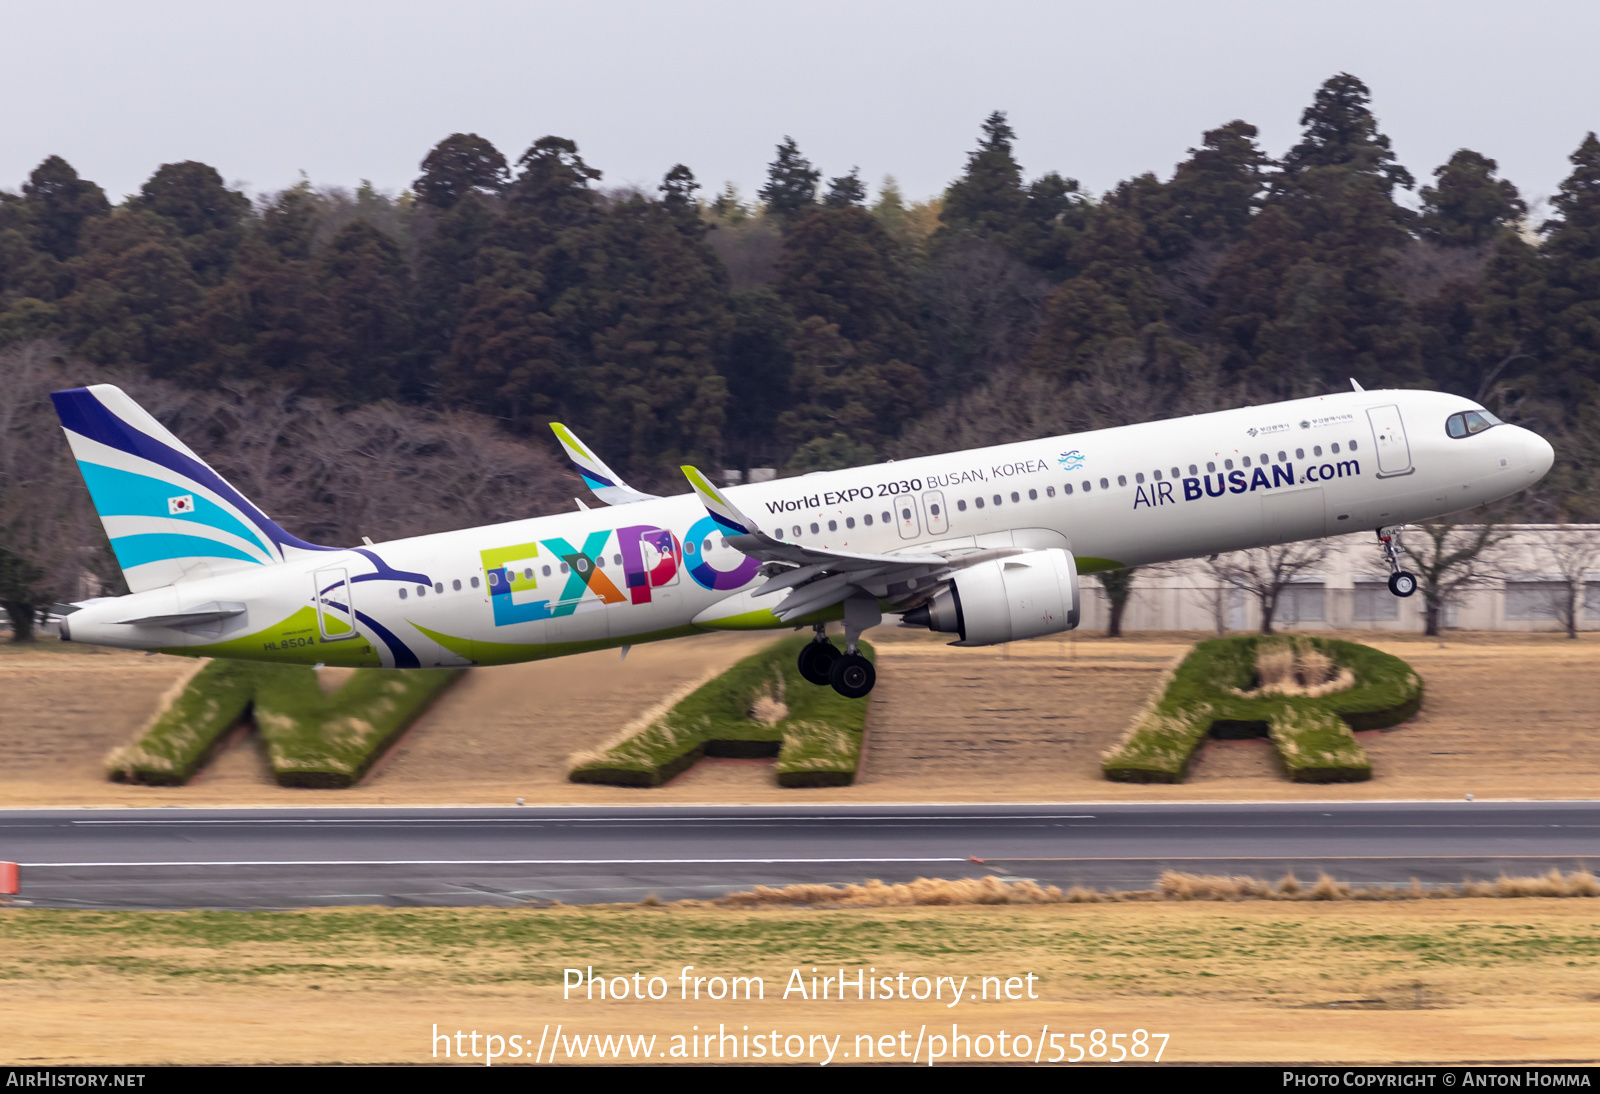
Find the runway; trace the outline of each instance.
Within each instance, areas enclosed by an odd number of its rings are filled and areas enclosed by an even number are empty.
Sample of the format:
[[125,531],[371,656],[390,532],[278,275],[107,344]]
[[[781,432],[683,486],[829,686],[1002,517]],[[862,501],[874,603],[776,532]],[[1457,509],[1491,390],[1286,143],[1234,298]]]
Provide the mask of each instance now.
[[506,905],[558,901],[569,904],[712,897],[758,884],[994,876],[1119,889],[1147,888],[1163,869],[1276,877],[1291,868],[1306,880],[1321,870],[1348,882],[1434,885],[1600,863],[1600,802],[1372,802],[1350,803],[643,807],[44,810],[0,811],[0,859],[21,863],[22,898],[37,906],[89,908],[279,908],[339,905]]

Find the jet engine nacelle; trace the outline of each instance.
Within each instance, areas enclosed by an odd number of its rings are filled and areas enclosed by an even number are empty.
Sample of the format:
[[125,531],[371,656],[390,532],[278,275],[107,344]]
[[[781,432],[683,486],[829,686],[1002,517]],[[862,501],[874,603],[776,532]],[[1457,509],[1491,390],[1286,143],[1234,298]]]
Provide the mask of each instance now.
[[1031,551],[980,564],[961,571],[926,605],[902,616],[906,624],[928,626],[930,630],[959,634],[958,646],[984,646],[1057,633],[1076,627],[1080,617],[1079,585],[1074,556],[1064,548]]

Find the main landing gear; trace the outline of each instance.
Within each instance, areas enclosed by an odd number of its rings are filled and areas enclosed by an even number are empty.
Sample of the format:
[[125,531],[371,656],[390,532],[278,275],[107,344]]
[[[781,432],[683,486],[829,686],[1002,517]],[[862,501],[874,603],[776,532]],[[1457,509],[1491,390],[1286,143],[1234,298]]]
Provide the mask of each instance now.
[[1416,576],[1401,569],[1399,555],[1402,530],[1400,526],[1386,526],[1376,530],[1387,561],[1392,571],[1388,581],[1388,587],[1392,594],[1398,597],[1410,597],[1416,591],[1418,583]]
[[[815,625],[815,638],[800,651],[797,668],[804,679],[818,685],[830,685],[842,696],[853,699],[863,698],[870,693],[875,683],[875,670],[871,662],[855,649],[860,632],[853,625],[852,615],[860,615],[847,607],[846,622],[847,651],[841,652],[827,639],[823,623]],[[877,611],[875,602],[871,607],[875,615]]]

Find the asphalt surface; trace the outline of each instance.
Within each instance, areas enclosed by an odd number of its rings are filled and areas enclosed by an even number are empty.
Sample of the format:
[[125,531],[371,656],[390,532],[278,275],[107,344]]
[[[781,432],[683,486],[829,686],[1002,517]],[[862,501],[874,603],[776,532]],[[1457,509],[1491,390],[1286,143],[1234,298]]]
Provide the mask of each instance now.
[[1120,889],[1148,888],[1163,869],[1276,877],[1291,868],[1308,880],[1319,870],[1355,884],[1439,884],[1600,864],[1600,802],[1353,803],[549,808],[413,808],[54,810],[0,811],[0,860],[21,863],[21,898],[39,906],[106,908],[273,908],[361,904],[426,905],[635,902],[653,893],[662,899],[707,898],[759,884],[995,876]]

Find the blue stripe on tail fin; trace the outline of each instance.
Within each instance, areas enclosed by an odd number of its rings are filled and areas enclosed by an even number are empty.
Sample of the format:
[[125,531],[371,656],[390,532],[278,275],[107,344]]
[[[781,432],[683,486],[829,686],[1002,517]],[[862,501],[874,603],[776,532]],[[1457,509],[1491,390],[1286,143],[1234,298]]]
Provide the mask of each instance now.
[[292,536],[241,494],[122,391],[111,384],[53,392],[52,399],[95,506],[132,591],[137,592],[195,578],[283,561],[291,552],[329,550]]

